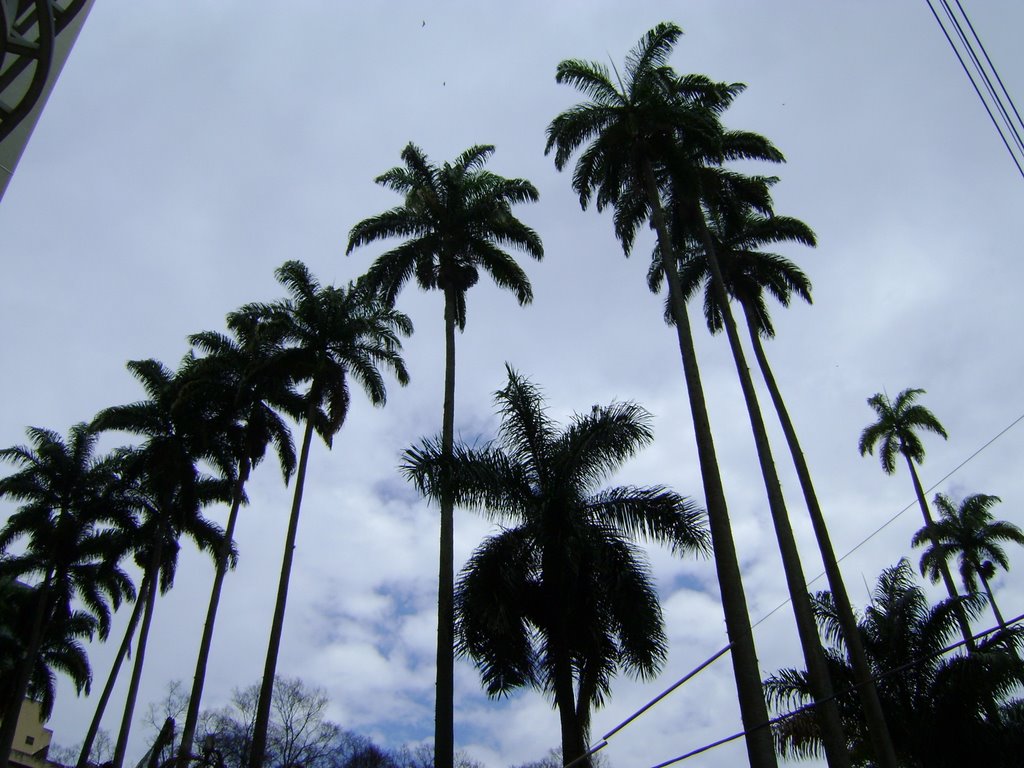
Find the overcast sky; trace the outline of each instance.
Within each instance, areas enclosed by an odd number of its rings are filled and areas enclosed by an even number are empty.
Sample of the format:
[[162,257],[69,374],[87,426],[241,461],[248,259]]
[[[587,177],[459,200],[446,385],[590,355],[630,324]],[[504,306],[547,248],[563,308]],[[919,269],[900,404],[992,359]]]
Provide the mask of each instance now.
[[[272,271],[287,259],[302,259],[325,284],[358,277],[384,245],[343,253],[351,225],[399,201],[373,183],[411,139],[439,164],[476,143],[496,144],[490,170],[534,182],[541,200],[515,211],[544,238],[544,261],[523,260],[536,296],[526,309],[484,279],[468,295],[468,328],[458,339],[457,430],[465,440],[487,439],[496,427],[490,395],[503,384],[506,360],[541,386],[557,419],[616,399],[635,400],[653,413],[657,441],[616,476],[615,482],[661,483],[701,500],[701,487],[677,347],[645,282],[650,238],[624,260],[608,214],[581,211],[569,181],[543,153],[546,124],[581,97],[553,80],[556,64],[565,57],[620,61],[653,24],[672,19],[686,31],[671,62],[679,70],[749,84],[725,122],[769,136],[788,157],[775,190],[776,211],[806,220],[818,233],[820,247],[785,250],[813,279],[815,304],[774,312],[779,337],[767,349],[802,439],[837,549],[845,553],[914,499],[904,467],[891,478],[856,450],[859,431],[873,419],[866,397],[920,386],[951,439],[927,438],[922,480],[929,487],[1023,413],[1020,298],[1022,182],[924,2],[750,2],[282,3],[108,0],[95,5],[0,206],[0,240],[6,273],[0,291],[5,376],[0,377],[0,445],[21,443],[27,424],[60,429],[142,395],[124,361],[151,356],[175,365],[191,332],[222,327],[224,314],[245,302],[282,296]],[[438,516],[395,472],[403,448],[440,428],[443,350],[441,297],[408,287],[399,302],[417,326],[405,352],[413,382],[376,410],[359,393],[332,451],[313,445],[279,671],[326,687],[337,723],[393,745],[431,739]],[[239,566],[226,581],[204,704],[214,708],[261,675],[290,497],[269,463],[254,475],[238,530]],[[711,339],[695,321],[698,352],[753,620],[763,617],[785,598],[785,585],[734,369],[724,338]],[[726,643],[713,566],[651,550],[672,648],[662,676],[648,684],[617,678],[610,704],[593,717],[595,736],[607,730]],[[616,736],[604,752],[614,766],[650,766],[740,729],[727,658]],[[486,700],[470,662],[457,665],[456,745],[491,767],[539,758],[559,741],[557,716],[544,696],[529,689],[501,703]],[[173,591],[157,603],[138,715],[174,680],[191,678],[213,565],[186,552]],[[1024,427],[1016,427],[937,488],[957,496],[983,491],[1003,497],[995,514],[1022,524]],[[1011,93],[1024,92],[1024,7],[1016,0],[964,3]],[[842,563],[851,594],[861,606],[879,571],[905,555],[921,517],[914,507]],[[763,671],[802,663],[788,606],[754,630]],[[822,570],[794,475],[777,439],[779,466],[809,579]],[[93,705],[63,683],[51,727],[61,745],[81,742]],[[456,553],[460,565],[491,528],[464,510],[456,515]],[[1006,616],[1024,612],[1024,565],[994,581]],[[736,766],[744,754],[739,742],[686,763],[712,767]],[[98,693],[117,642],[90,648]],[[137,723],[129,757],[139,757],[150,735]],[[116,732],[118,706],[111,706],[104,726]]]

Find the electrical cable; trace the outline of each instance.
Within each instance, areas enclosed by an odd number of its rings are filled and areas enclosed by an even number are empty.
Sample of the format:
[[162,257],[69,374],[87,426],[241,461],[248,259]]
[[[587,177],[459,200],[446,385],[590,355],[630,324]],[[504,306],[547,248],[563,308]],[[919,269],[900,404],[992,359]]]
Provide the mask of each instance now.
[[930,0],[925,0],[935,19],[954,52],[970,82],[982,103],[991,120],[1020,174],[1024,179],[1024,170],[1006,137],[1003,133],[988,104],[971,74],[963,58],[942,22]]
[[940,0],[945,11],[962,45],[966,51],[976,71],[980,76],[983,82],[991,100],[995,104],[1006,127],[1009,131],[1015,146],[1024,153],[1024,144],[1009,115],[1007,108],[1003,103],[978,55],[960,23],[950,6],[947,0]]

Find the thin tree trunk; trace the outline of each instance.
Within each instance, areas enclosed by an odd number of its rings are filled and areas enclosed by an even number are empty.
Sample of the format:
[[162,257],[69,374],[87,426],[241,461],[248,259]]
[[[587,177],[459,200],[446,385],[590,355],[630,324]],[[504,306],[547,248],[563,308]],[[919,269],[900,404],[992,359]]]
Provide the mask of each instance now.
[[263,768],[265,757],[276,666],[282,636],[287,595],[308,458],[313,432],[314,407],[312,398],[307,412],[303,439],[296,477],[296,483],[282,562],[278,591],[254,725],[251,750],[248,764],[250,768]]
[[767,709],[736,551],[692,338],[689,321],[682,295],[678,272],[654,174],[650,164],[645,162],[643,170],[646,189],[652,209],[651,217],[663,256],[662,263],[668,286],[670,305],[675,323],[692,417],[718,580],[720,588],[727,635],[732,645],[732,663],[750,768],[777,768],[777,760],[768,721]]
[[41,648],[53,574],[51,569],[38,588],[38,593],[33,610],[29,634],[22,657],[18,665],[14,684],[10,700],[7,704],[0,727],[0,766],[7,766],[13,746],[22,703],[26,696],[35,664]]
[[123,639],[112,664],[106,683],[97,704],[95,712],[82,746],[76,768],[88,768],[90,755],[107,705],[112,694],[121,665],[129,651],[134,632],[146,602],[146,598],[149,588],[149,578],[146,574],[140,584],[139,591]]
[[842,635],[849,654],[859,697],[865,713],[865,720],[878,765],[882,768],[898,768],[898,762],[877,690],[863,645],[856,619],[842,576],[824,517],[818,501],[809,470],[794,427],[762,346],[756,323],[746,302],[741,302],[746,318],[753,350],[779,418],[793,460],[821,554],[828,583],[835,602]]
[[440,528],[436,668],[434,762],[435,768],[454,768],[454,506],[449,484],[447,467],[452,459],[454,438],[456,294],[453,288],[445,288],[445,369],[441,456],[445,474],[441,490],[440,509]]
[[130,730],[142,674],[147,640],[153,613],[162,559],[163,540],[161,536],[154,544],[150,562],[147,567],[148,589],[132,674],[112,763],[112,768],[122,768],[124,762]]
[[749,417],[757,454],[780,552],[811,689],[817,702],[815,713],[828,765],[832,768],[849,768],[850,762],[846,739],[811,604],[796,542],[793,532],[756,393],[743,351],[713,244],[701,211],[695,206],[695,222],[700,231],[711,276],[712,291],[721,311]]
[[191,753],[198,719],[209,655],[212,643],[215,622],[224,579],[227,571],[232,549],[234,531],[246,484],[251,470],[251,465],[248,459],[243,459],[240,463],[238,476],[233,493],[232,504],[226,526],[223,543],[218,554],[215,576],[211,592],[208,610],[195,670],[194,679],[178,752],[178,763],[180,768],[187,768],[192,757]]
[[928,534],[936,551],[939,569],[949,597],[954,603],[954,612],[964,640],[968,650],[973,652],[976,648],[971,629],[958,592],[946,562],[945,551],[935,529],[935,525],[925,498],[924,491],[915,468],[913,461],[910,456],[904,453],[911,475],[917,499],[925,521]]
[[987,578],[979,570],[978,575],[982,583],[997,622],[1000,629],[1005,631],[1007,628],[1005,621],[996,603],[991,587]]

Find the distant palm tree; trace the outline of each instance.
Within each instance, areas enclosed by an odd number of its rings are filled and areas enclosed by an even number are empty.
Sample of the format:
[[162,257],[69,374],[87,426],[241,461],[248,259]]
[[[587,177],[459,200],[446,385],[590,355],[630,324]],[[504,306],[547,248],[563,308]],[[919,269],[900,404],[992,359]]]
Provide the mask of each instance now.
[[[223,531],[201,514],[203,507],[213,502],[229,500],[233,469],[223,444],[212,442],[219,435],[204,420],[205,414],[186,406],[182,397],[183,388],[190,379],[194,358],[187,355],[178,371],[172,371],[154,359],[131,361],[126,366],[143,387],[148,399],[105,409],[92,421],[94,429],[127,432],[144,438],[141,445],[123,451],[124,473],[133,483],[134,502],[142,515],[136,538],[136,561],[143,569],[147,591],[138,595],[144,604],[134,665],[113,760],[113,768],[122,768],[144,662],[146,646],[158,589],[165,593],[173,583],[181,537],[188,536],[203,551],[217,553],[223,541]],[[200,472],[198,464],[202,459],[214,464],[227,480],[207,477]]]
[[[923,445],[916,431],[928,431],[947,439],[947,433],[939,421],[928,409],[916,402],[917,398],[926,392],[922,389],[903,389],[892,402],[884,393],[877,393],[867,400],[877,416],[877,421],[864,429],[859,440],[859,451],[862,456],[874,452],[875,445],[879,445],[879,459],[884,472],[890,475],[895,472],[897,455],[903,456],[910,472],[915,492],[926,526],[931,532],[932,543],[937,555],[936,561],[950,600],[957,601],[959,594],[946,563],[943,546],[934,528],[934,524],[915,465],[923,462],[925,454]],[[969,648],[974,648],[972,634],[965,610],[957,610],[956,614],[963,637]]]
[[[19,578],[36,575],[41,579],[33,591],[33,604],[25,625],[20,658],[14,668],[0,732],[0,765],[6,765],[12,748],[19,709],[37,670],[40,654],[54,624],[68,637],[79,637],[95,630],[104,639],[109,631],[111,609],[135,595],[132,583],[119,564],[124,552],[121,533],[134,525],[132,509],[120,492],[119,467],[115,459],[93,457],[97,436],[85,423],[73,426],[66,441],[55,431],[38,428],[27,429],[31,445],[0,449],[0,460],[18,465],[19,470],[0,480],[0,496],[21,504],[0,530],[0,551],[6,551],[14,541],[24,540],[24,548],[17,554],[7,553],[0,563],[0,578]],[[83,603],[85,611],[72,609],[73,600]]]
[[[539,261],[544,253],[540,237],[512,214],[512,205],[538,200],[537,188],[524,179],[507,179],[482,168],[494,151],[494,146],[480,145],[467,149],[453,162],[434,167],[420,148],[410,143],[401,154],[404,166],[395,167],[378,177],[376,182],[405,196],[403,204],[357,223],[350,232],[347,254],[361,245],[389,238],[404,238],[404,242],[377,258],[366,275],[367,285],[381,291],[386,300],[393,303],[404,285],[413,277],[423,290],[442,290],[444,297],[445,352],[444,398],[441,435],[443,455],[451,457],[454,436],[455,380],[455,329],[464,330],[466,322],[466,292],[478,282],[480,270],[488,273],[499,287],[512,290],[521,305],[531,302],[533,292],[526,274],[505,249],[510,246],[520,249]],[[440,498],[440,533],[435,730],[435,768],[452,768],[454,759],[454,522],[452,501],[444,496]]]
[[215,332],[202,332],[189,337],[190,343],[207,356],[198,360],[186,391],[190,407],[201,407],[204,402],[212,411],[217,428],[225,432],[237,466],[230,510],[223,543],[217,556],[217,566],[178,752],[180,768],[186,768],[192,757],[193,740],[198,721],[205,676],[222,586],[231,559],[233,538],[239,510],[245,498],[245,486],[253,469],[262,461],[269,446],[274,446],[286,485],[295,468],[296,458],[290,429],[277,410],[302,418],[300,399],[283,372],[274,369],[283,351],[283,327],[260,313],[238,311],[230,314],[226,320],[231,336]]
[[314,430],[329,446],[344,422],[350,404],[349,383],[352,379],[362,387],[374,405],[382,406],[386,401],[386,389],[380,367],[389,369],[401,385],[409,381],[401,353],[401,337],[412,333],[410,319],[384,302],[363,283],[350,284],[345,288],[321,285],[302,262],[288,261],[275,272],[278,280],[290,291],[290,298],[271,304],[251,304],[240,311],[263,316],[266,322],[277,325],[283,342],[273,367],[289,382],[307,385],[296,406],[304,428],[296,475],[296,480],[264,672],[255,718],[252,747],[249,758],[250,768],[263,768],[277,659],[283,630],[286,602],[309,452]]
[[[778,243],[795,242],[810,246],[817,244],[814,233],[805,223],[791,217],[762,213],[751,205],[739,203],[708,212],[706,226],[716,256],[726,295],[739,303],[744,314],[751,344],[777,413],[796,469],[844,636],[857,677],[858,689],[879,764],[888,768],[896,768],[896,760],[881,704],[871,678],[870,667],[859,637],[855,616],[805,458],[792,421],[762,345],[762,337],[772,338],[775,334],[766,299],[768,294],[787,307],[793,294],[811,303],[811,284],[809,278],[792,262],[781,255],[762,250]],[[691,232],[681,228],[682,240],[677,251],[682,290],[688,300],[703,289],[703,306],[706,323],[713,334],[726,328],[727,314],[721,303],[721,292],[715,290],[705,244]],[[663,280],[660,251],[655,250],[648,276],[650,288],[657,292]],[[666,308],[666,320],[671,322],[671,313]],[[775,180],[765,180],[770,188]]]
[[478,509],[503,526],[501,532],[487,539],[472,556],[459,578],[456,599],[460,650],[477,661],[488,693],[497,697],[529,684],[551,693],[560,716],[563,758],[567,763],[585,753],[591,709],[608,698],[611,678],[619,668],[646,679],[657,673],[667,652],[660,605],[643,556],[630,539],[640,536],[671,546],[676,552],[704,552],[708,548],[702,510],[666,488],[622,486],[600,490],[600,483],[640,448],[652,442],[649,414],[634,403],[595,407],[562,428],[547,415],[540,389],[509,368],[507,386],[494,396],[502,420],[497,442],[477,449],[457,444],[451,464],[445,460],[437,439],[406,452],[403,468],[425,495],[435,498],[450,492],[456,504]]
[[[1006,521],[994,520],[990,509],[1000,501],[999,497],[983,494],[975,494],[966,498],[957,506],[950,497],[937,493],[934,502],[939,511],[939,520],[933,523],[931,531],[927,526],[915,532],[912,543],[915,547],[929,545],[920,560],[921,572],[935,582],[941,577],[941,566],[949,557],[957,557],[962,581],[968,594],[976,592],[979,577],[999,627],[1006,630],[1006,623],[996,603],[989,581],[997,565],[1005,570],[1009,570],[1009,560],[1000,542],[1006,542],[1024,545],[1024,532],[1017,526]],[[936,537],[941,544],[941,550],[934,546]]]
[[[1024,665],[1015,651],[1024,641],[1019,628],[980,642],[976,653],[943,652],[955,639],[958,627],[957,610],[966,605],[975,613],[983,604],[975,595],[960,601],[947,600],[932,606],[915,582],[911,565],[904,559],[881,575],[858,627],[873,669],[901,768],[957,768],[968,765],[1007,768],[1019,766],[1021,737],[1019,727],[1022,700],[1008,698],[1024,681]],[[779,723],[775,733],[784,757],[799,759],[820,754],[820,736],[808,709]],[[828,654],[834,678],[852,687],[854,680],[830,592],[818,593],[815,604],[822,631],[830,644]],[[769,696],[777,708],[789,711],[812,700],[805,671],[785,668],[765,681]],[[839,698],[855,766],[866,768],[875,765],[857,699],[849,690]]]
[[[568,59],[558,65],[555,81],[572,85],[590,98],[558,115],[547,128],[546,152],[555,151],[555,166],[562,170],[580,149],[572,183],[584,209],[593,198],[599,211],[610,204],[615,210],[615,233],[628,255],[640,225],[649,220],[663,254],[674,252],[663,192],[668,177],[694,192],[712,159],[724,161],[723,132],[714,112],[729,95],[704,76],[678,77],[667,61],[682,32],[675,24],[663,23],[650,30],[628,54],[623,76],[614,82],[608,68],[599,63]],[[748,611],[687,312],[675,259],[662,260],[686,380],[727,631],[732,647],[733,665],[749,760],[755,768],[774,768],[777,762],[770,736],[764,726],[767,715]],[[734,149],[744,155],[742,141]],[[687,200],[699,205],[700,196]]]

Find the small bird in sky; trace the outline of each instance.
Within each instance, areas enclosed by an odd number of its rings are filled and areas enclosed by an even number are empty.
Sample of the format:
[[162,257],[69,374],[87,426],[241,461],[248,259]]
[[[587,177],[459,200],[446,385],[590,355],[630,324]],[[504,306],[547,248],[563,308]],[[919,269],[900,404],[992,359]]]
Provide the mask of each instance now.
[[424,27],[425,27],[425,20],[423,20],[421,24],[421,28]]

